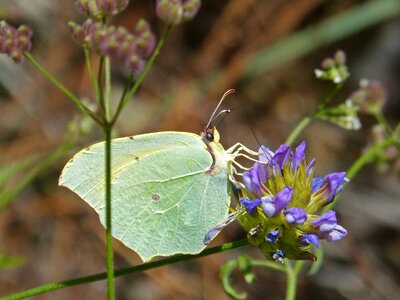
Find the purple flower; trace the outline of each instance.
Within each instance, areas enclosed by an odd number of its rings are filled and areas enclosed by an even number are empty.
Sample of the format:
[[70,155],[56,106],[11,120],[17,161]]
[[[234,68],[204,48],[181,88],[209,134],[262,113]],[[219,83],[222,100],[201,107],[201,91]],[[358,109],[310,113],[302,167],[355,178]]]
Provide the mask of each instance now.
[[341,239],[347,235],[347,230],[343,227],[342,226],[337,224],[330,232],[325,232],[320,234],[320,237],[323,238],[327,239],[328,242],[336,241]]
[[290,202],[290,200],[293,194],[294,190],[292,187],[288,186],[286,186],[280,191],[276,194],[273,200],[274,200],[276,208],[276,214],[278,213],[288,206]]
[[88,18],[81,26],[72,22],[69,23],[69,28],[73,38],[80,45],[86,46],[104,56],[108,56],[112,58],[122,61],[126,68],[133,73],[137,74],[141,72],[145,65],[145,59],[151,54],[154,49],[155,43],[155,37],[150,28],[149,24],[143,19],[139,20],[135,28],[133,33],[121,26],[117,27],[105,25],[100,22],[96,22]]
[[308,165],[306,169],[306,176],[308,177],[313,169],[315,164],[316,160],[314,157]]
[[304,210],[304,209],[297,207],[292,207],[284,211],[285,218],[287,222],[288,223],[294,225],[302,225],[307,219],[307,214]]
[[22,25],[17,28],[10,25],[3,20],[0,23],[0,53],[4,53],[8,55],[15,63],[19,63],[23,60],[25,52],[31,51],[32,43],[31,41],[33,33],[31,29],[27,25]]
[[265,238],[267,242],[276,243],[278,239],[278,238],[280,235],[280,230],[278,229],[274,229],[276,230],[273,230],[267,233],[267,234],[266,238]]
[[345,177],[346,173],[344,172],[340,172],[336,173],[332,173],[324,177],[324,183],[326,184],[325,193],[325,194],[328,198],[327,202],[323,205],[326,205],[332,202],[334,198],[343,188],[344,183],[350,181]]
[[262,205],[262,209],[265,215],[269,217],[271,217],[275,215],[276,209],[275,203],[272,198],[273,197],[267,196],[265,196],[261,198]]
[[243,182],[246,188],[249,192],[261,194],[261,193],[263,189],[263,183],[267,180],[268,176],[267,171],[265,165],[260,163],[256,162],[250,170],[243,173]]
[[313,193],[320,189],[322,186],[324,182],[324,179],[321,177],[314,177],[312,181],[312,188],[311,193]]
[[271,258],[275,261],[277,261],[283,263],[283,258],[287,257],[286,256],[285,252],[282,250],[278,250],[275,252],[270,252]]
[[242,205],[246,208],[247,212],[251,215],[255,215],[256,211],[256,208],[261,204],[261,200],[257,198],[253,200],[251,200],[248,198],[243,198],[239,200],[241,204]]
[[259,161],[266,164],[269,163],[274,155],[274,153],[270,150],[264,146],[260,146],[259,151],[258,149],[259,157]]
[[261,200],[262,204],[262,208],[266,216],[271,217],[276,216],[285,208],[289,205],[291,197],[292,197],[294,191],[292,187],[286,186],[280,191],[272,198],[268,196],[262,197]]
[[311,225],[320,232],[329,232],[334,229],[337,224],[336,214],[333,210],[329,210],[326,212],[320,217],[316,219],[311,221]]
[[290,148],[288,145],[284,145],[284,144],[280,146],[275,153],[270,162],[270,165],[273,170],[278,170],[280,171],[285,163],[290,153]]
[[305,157],[305,153],[306,143],[307,142],[303,141],[296,147],[294,155],[293,153],[290,153],[291,161],[293,170],[297,170],[300,166],[302,162]]
[[315,247],[319,247],[319,240],[317,234],[305,233],[300,236],[300,243],[307,244],[311,244],[311,243],[315,245]]

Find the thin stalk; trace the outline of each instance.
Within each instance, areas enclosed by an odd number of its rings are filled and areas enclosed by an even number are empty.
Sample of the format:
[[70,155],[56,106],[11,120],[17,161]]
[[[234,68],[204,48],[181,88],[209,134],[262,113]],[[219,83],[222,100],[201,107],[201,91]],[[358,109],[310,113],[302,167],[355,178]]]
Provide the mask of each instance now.
[[112,128],[110,124],[106,123],[104,127],[105,137],[105,193],[106,215],[106,258],[107,280],[107,284],[108,300],[112,300],[115,299],[114,274],[114,261],[113,257],[112,236],[112,222],[111,189],[111,138]]
[[310,124],[314,117],[312,116],[314,115],[309,115],[302,119],[290,134],[284,143],[290,146],[296,139],[305,128]]
[[111,66],[110,59],[109,57],[105,57],[105,117],[108,122],[111,120],[112,111],[111,100]]
[[318,114],[318,112],[323,111],[325,108],[333,98],[343,86],[343,83],[339,83],[341,84],[335,84],[332,89],[329,90],[322,98],[318,106],[316,114]]
[[[105,57],[104,56],[100,56],[100,59],[98,69],[97,80],[99,87],[102,87],[103,80],[104,64]],[[104,97],[102,88],[100,88],[100,98],[101,106],[103,107],[103,111],[105,111]]]
[[286,290],[286,294],[285,299],[288,300],[294,300],[296,296],[297,279],[297,275],[294,271],[290,261],[289,260],[285,262],[286,272],[287,281]]
[[[249,245],[247,238],[242,240],[217,246],[212,248],[206,249],[199,254],[195,255],[179,255],[156,261],[142,264],[137,266],[116,270],[114,274],[117,277],[139,272],[141,272],[175,263],[192,260],[203,257],[235,249],[241,247]],[[18,293],[7,296],[1,297],[0,300],[17,300],[35,296],[49,292],[73,286],[75,286],[107,279],[107,273],[100,273],[92,275],[53,283],[40,286]]]
[[90,55],[90,50],[88,47],[84,47],[84,52],[85,56],[86,64],[88,68],[89,75],[92,82],[93,89],[95,90],[96,98],[100,109],[104,114],[104,103],[102,99],[102,92],[100,86],[100,82],[96,80],[96,75],[95,77],[92,61]]
[[[378,123],[382,125],[384,129],[384,131],[387,137],[392,136],[395,134],[392,129],[390,125],[387,120],[381,112],[376,112],[374,115],[374,116],[378,122]],[[400,154],[400,144],[398,140],[397,141],[395,136],[392,144],[397,148],[397,150]]]
[[170,33],[173,26],[172,24],[171,24],[167,26],[167,27],[159,41],[156,47],[151,56],[147,62],[144,68],[134,85],[128,93],[126,93],[125,97],[123,97],[119,103],[113,118],[112,119],[111,124],[114,124],[117,119],[123,108],[129,100],[136,92],[137,90],[141,85],[151,68],[154,63],[155,59],[157,58],[167,39]]
[[94,112],[89,109],[83,102],[66,87],[59,81],[48,72],[30,53],[26,52],[25,53],[25,58],[35,66],[44,76],[62,92],[71,100],[77,105],[80,110],[88,115],[96,122],[101,125],[102,121],[96,116]]

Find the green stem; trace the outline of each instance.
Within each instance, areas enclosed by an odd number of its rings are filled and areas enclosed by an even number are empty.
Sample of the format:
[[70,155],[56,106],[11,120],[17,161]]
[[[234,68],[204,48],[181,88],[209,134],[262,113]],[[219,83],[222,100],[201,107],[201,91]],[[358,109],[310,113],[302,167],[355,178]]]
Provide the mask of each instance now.
[[112,222],[111,189],[111,138],[112,128],[110,124],[106,123],[104,127],[105,137],[105,193],[106,215],[106,258],[107,276],[108,300],[112,300],[115,299],[114,274],[114,261],[113,257],[112,236]]
[[[157,261],[146,263],[133,267],[116,270],[114,274],[117,277],[139,272],[141,272],[179,262],[188,261],[222,252],[249,245],[247,238],[242,240],[207,249],[196,255],[178,255]],[[48,284],[33,288],[25,291],[0,298],[0,300],[15,300],[22,299],[65,288],[97,281],[103,280],[107,278],[107,273],[100,273],[92,275]]]
[[170,33],[173,26],[172,24],[168,25],[165,31],[159,41],[156,47],[151,56],[147,62],[144,69],[143,70],[140,75],[131,89],[121,100],[118,105],[117,109],[113,118],[112,119],[111,124],[114,124],[117,119],[123,108],[129,100],[136,92],[137,90],[141,85],[151,68],[154,63],[155,59],[157,58],[167,39]]
[[284,143],[290,146],[296,139],[305,128],[310,124],[314,117],[312,116],[314,115],[309,115],[302,119],[298,125],[292,131]]
[[288,300],[294,300],[296,295],[297,279],[297,274],[295,274],[290,261],[287,261],[285,262],[286,270],[287,283],[286,288],[286,294],[285,299]]
[[381,124],[383,126],[385,133],[387,136],[391,136],[393,133],[393,132],[389,124],[386,119],[381,112],[378,112],[374,113],[374,116],[380,125]]
[[112,111],[111,102],[111,68],[110,59],[109,57],[105,57],[105,117],[108,122],[111,120]]
[[95,90],[96,95],[96,99],[98,103],[100,109],[104,114],[104,104],[102,98],[102,92],[100,88],[100,82],[96,80],[96,77],[94,73],[92,61],[90,55],[90,50],[88,47],[84,47],[84,51],[86,63],[88,67],[88,70],[90,78],[92,82],[93,89]]
[[298,275],[304,263],[304,261],[296,261],[295,267],[293,268],[290,262],[291,261],[286,261],[285,265],[286,267],[287,282],[286,295],[285,299],[288,300],[294,300],[296,297],[297,283]]
[[25,53],[25,58],[35,66],[44,76],[62,92],[77,105],[80,110],[88,115],[95,121],[99,124],[101,125],[102,123],[94,113],[75,95],[66,87],[59,81],[48,72],[30,53],[26,52]]

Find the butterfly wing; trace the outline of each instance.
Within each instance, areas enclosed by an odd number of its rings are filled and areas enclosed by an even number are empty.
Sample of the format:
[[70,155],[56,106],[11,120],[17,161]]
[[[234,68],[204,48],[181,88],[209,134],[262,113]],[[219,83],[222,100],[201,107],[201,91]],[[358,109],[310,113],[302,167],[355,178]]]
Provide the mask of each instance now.
[[[113,236],[135,251],[146,261],[155,256],[166,256],[182,253],[194,254],[199,252],[205,247],[203,241],[205,233],[228,215],[229,200],[227,170],[223,168],[212,174],[206,170],[212,165],[212,157],[200,137],[194,134],[177,132],[162,132],[112,140],[112,224]],[[66,165],[60,178],[60,184],[75,192],[99,213],[101,222],[105,225],[104,186],[104,143],[99,143],[81,151]]]

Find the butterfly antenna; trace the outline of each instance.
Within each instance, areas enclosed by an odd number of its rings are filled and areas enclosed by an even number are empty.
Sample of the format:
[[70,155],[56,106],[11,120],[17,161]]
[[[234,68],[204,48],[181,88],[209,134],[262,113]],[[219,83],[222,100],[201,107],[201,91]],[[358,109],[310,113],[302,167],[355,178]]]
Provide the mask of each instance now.
[[[217,118],[215,116],[220,106],[225,99],[228,95],[234,93],[235,91],[234,89],[230,89],[224,93],[219,102],[217,106],[214,110],[206,126],[206,128],[209,128],[210,124]],[[216,116],[218,117],[221,112],[225,112],[223,111],[222,111]]]
[[261,144],[256,134],[255,133],[254,129],[249,125],[248,125],[253,135],[259,146],[260,148],[261,146]]

